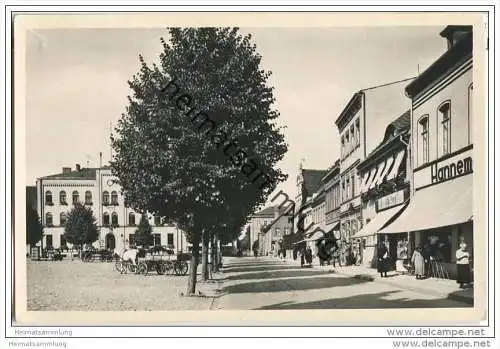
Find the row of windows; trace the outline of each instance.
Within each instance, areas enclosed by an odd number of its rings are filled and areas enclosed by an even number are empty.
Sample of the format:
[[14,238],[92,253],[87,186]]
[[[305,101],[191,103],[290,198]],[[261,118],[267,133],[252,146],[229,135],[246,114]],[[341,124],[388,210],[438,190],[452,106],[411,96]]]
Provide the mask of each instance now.
[[341,202],[343,202],[347,200],[349,200],[355,197],[359,194],[359,179],[357,175],[353,174],[341,178]]
[[[437,125],[438,129],[436,130],[437,142],[437,154],[438,158],[451,153],[452,152],[451,133],[452,106],[450,100],[441,103],[437,109]],[[430,124],[429,115],[426,114],[421,116],[418,120],[417,156],[417,166],[419,166],[427,163],[431,160],[429,154],[429,144]],[[473,86],[470,84],[468,91],[468,135],[468,143],[471,143],[470,135],[471,125],[470,127],[473,100],[472,96]]]
[[[110,193],[104,190],[103,195],[103,205],[118,205],[118,194],[116,191],[112,191],[110,196]],[[53,205],[53,196],[51,191],[46,191],[45,196],[45,204],[51,206]],[[65,191],[61,191],[59,194],[59,201],[61,205],[67,205],[67,195]],[[85,205],[92,205],[92,191],[85,191]],[[75,204],[79,202],[80,200],[78,191],[72,191],[72,203]]]
[[[160,234],[154,233],[156,234],[152,234],[153,238],[152,242],[154,246],[161,246],[161,234]],[[46,240],[45,244],[47,249],[53,247],[53,238],[52,234],[47,234],[46,236],[45,234]],[[168,233],[167,236],[167,245],[174,245],[174,234],[172,233]],[[60,247],[67,246],[67,242],[64,236],[65,235],[60,235]],[[130,234],[129,237],[129,244],[131,245],[135,245],[135,234]]]
[[337,185],[332,188],[332,190],[328,191],[326,195],[326,212],[329,212],[339,207],[340,207],[341,202],[340,191],[340,186]]
[[325,206],[326,205],[322,204],[317,207],[312,209],[312,219],[314,223],[318,223],[324,220],[325,216],[324,217],[325,211]]
[[[119,226],[118,215],[116,212],[112,212],[110,216],[106,211],[103,215],[103,226],[110,226],[110,217],[111,219],[111,225],[115,226]],[[51,212],[47,212],[45,216],[45,222],[47,226],[54,226],[53,220],[53,216]],[[131,212],[128,217],[128,226],[136,226],[136,214]],[[64,213],[60,213],[60,225],[62,226],[66,224],[67,214],[63,212]],[[159,226],[163,224],[161,217],[155,215],[154,220],[154,225]]]
[[351,154],[360,144],[360,123],[358,117],[353,124],[348,128],[344,132],[341,136],[341,159],[343,159]]

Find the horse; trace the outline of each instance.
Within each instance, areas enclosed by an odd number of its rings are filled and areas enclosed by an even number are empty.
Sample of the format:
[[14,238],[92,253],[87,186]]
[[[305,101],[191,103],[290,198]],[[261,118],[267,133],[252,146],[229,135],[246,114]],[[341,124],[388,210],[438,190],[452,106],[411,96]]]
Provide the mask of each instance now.
[[120,249],[115,248],[114,251],[114,255],[116,255],[121,258],[122,261],[129,261],[135,266],[136,264],[137,256],[140,250],[131,248],[127,249],[124,248]]

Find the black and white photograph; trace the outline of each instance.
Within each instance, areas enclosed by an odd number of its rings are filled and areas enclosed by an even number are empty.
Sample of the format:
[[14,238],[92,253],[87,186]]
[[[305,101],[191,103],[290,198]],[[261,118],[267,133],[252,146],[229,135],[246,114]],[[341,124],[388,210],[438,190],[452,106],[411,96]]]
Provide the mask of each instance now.
[[264,313],[269,310],[307,310],[348,310],[351,315],[364,310],[393,310],[426,312],[438,308],[443,316],[458,309],[471,311],[486,299],[486,197],[485,167],[476,150],[486,148],[485,138],[477,138],[486,126],[486,104],[477,98],[478,82],[475,52],[484,50],[485,27],[472,17],[455,17],[426,24],[415,23],[339,25],[247,25],[211,25],[151,20],[151,26],[136,26],[124,16],[120,25],[89,25],[83,15],[70,26],[70,15],[20,14],[14,21],[15,50],[22,52],[22,76],[16,78],[24,93],[15,96],[24,118],[14,128],[20,128],[23,158],[16,160],[16,207],[25,221],[16,223],[16,273],[22,273],[22,282],[16,281],[16,296],[26,313],[63,312],[196,311],[216,314],[228,310]]

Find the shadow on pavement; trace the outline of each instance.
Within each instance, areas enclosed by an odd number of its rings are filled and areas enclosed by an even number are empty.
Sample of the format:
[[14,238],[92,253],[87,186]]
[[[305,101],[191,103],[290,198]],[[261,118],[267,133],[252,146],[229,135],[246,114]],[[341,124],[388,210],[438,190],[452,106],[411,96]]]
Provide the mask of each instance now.
[[373,309],[396,308],[459,308],[472,307],[472,305],[458,303],[454,306],[447,302],[443,302],[444,299],[433,299],[435,300],[423,299],[419,300],[403,298],[399,299],[383,299],[400,291],[388,291],[386,292],[360,295],[354,296],[301,303],[283,302],[256,308],[256,310],[263,310],[306,309]]
[[303,270],[295,268],[297,270],[283,270],[281,269],[261,271],[260,272],[246,273],[235,275],[228,276],[223,280],[239,280],[262,279],[285,278],[324,275],[331,273],[330,271],[312,270]]
[[300,266],[298,267],[294,266],[274,265],[262,265],[264,266],[244,267],[232,267],[224,268],[222,271],[225,273],[239,273],[256,272],[260,272],[267,271],[271,272],[274,270],[301,270]]
[[294,291],[301,290],[309,290],[326,288],[347,286],[365,283],[368,281],[351,278],[314,277],[316,278],[290,279],[284,279],[276,280],[241,283],[224,287],[223,291],[230,294],[241,293],[279,292],[294,290]]

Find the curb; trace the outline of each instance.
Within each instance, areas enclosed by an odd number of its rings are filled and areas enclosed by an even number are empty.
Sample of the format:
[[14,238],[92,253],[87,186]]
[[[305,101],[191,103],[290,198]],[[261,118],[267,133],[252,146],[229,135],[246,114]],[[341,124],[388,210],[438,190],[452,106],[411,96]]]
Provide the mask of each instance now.
[[[470,304],[470,305],[474,305],[474,298],[458,294],[449,293],[444,293],[424,288],[416,287],[410,287],[405,289],[415,291],[425,294],[433,295],[438,296],[443,296],[450,300],[452,300]],[[401,285],[390,281],[381,280],[369,275],[358,274],[352,275],[346,273],[338,272],[336,273],[346,276],[352,277],[356,279],[372,282],[378,282],[386,284],[397,287],[401,287]]]

